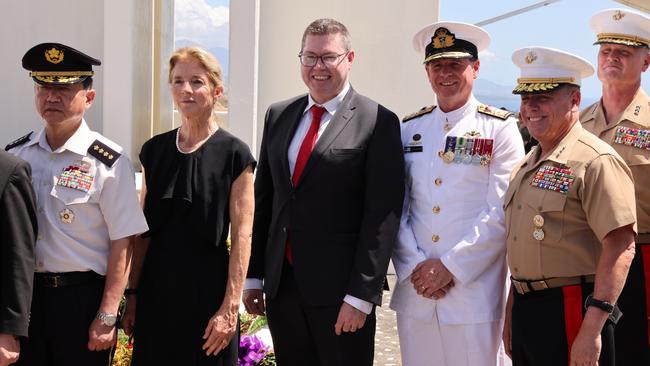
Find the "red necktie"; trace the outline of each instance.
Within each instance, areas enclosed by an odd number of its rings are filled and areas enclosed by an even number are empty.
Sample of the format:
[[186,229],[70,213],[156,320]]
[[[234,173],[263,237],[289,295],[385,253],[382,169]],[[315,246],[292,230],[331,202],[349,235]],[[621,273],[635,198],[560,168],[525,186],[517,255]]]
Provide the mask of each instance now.
[[[311,107],[312,121],[310,127],[305,136],[300,147],[296,161],[292,178],[292,182],[295,188],[297,186],[302,173],[316,142],[322,116],[326,110],[326,109],[320,106],[314,105]],[[285,255],[290,264],[293,264],[293,259],[291,245],[288,239],[285,246]]]
[[312,119],[311,125],[304,138],[300,147],[296,161],[292,178],[292,180],[294,187],[298,185],[299,179],[312,151],[317,139],[321,118],[326,109],[320,106],[313,105],[311,109]]

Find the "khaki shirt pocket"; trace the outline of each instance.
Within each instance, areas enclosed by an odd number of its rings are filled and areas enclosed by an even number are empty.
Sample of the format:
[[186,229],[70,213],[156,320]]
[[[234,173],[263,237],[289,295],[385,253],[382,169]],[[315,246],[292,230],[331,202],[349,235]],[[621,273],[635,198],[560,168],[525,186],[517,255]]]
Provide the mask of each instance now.
[[[539,188],[531,187],[531,194],[525,195],[522,199],[527,206],[527,212],[530,212],[529,216],[530,234],[533,238],[534,231],[539,228],[544,232],[544,238],[540,241],[543,243],[557,243],[563,236],[565,206],[568,195],[553,191]],[[543,218],[543,225],[535,226],[540,222],[534,218],[538,215]]]

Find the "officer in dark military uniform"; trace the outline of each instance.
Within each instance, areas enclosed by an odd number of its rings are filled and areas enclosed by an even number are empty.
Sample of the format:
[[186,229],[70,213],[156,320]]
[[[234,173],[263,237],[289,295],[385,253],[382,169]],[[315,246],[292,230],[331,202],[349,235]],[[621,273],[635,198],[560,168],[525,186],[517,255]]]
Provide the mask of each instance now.
[[24,56],[22,62],[34,81],[36,108],[46,125],[40,132],[29,134],[6,146],[8,151],[28,161],[33,169],[33,186],[36,193],[38,225],[39,229],[35,249],[36,263],[29,338],[19,360],[20,364],[32,366],[108,365],[111,348],[115,344],[117,331],[115,325],[119,303],[127,280],[132,236],[148,229],[137,199],[132,165],[128,158],[120,154],[121,147],[90,129],[83,118],[85,112],[93,103],[96,93],[92,88],[93,65],[99,65],[100,61],[68,46],[56,43],[45,43],[33,47]]
[[521,116],[531,133],[539,142],[513,172],[505,199],[507,256],[512,278],[512,285],[507,307],[504,342],[511,353],[515,366],[586,365],[614,365],[614,348],[613,329],[620,313],[615,304],[623,285],[634,253],[635,215],[634,189],[630,170],[613,148],[582,128],[578,118],[581,97],[579,85],[582,78],[593,74],[593,67],[585,60],[562,51],[540,47],[519,49],[513,55],[513,62],[523,70],[514,93],[521,94]]
[[0,150],[0,366],[15,362],[20,352],[18,337],[26,337],[28,328],[29,312],[31,304],[34,263],[34,244],[37,231],[35,203],[34,193],[31,184],[31,176],[29,164],[20,159]]
[[601,81],[603,94],[600,100],[582,111],[580,118],[585,129],[611,145],[629,166],[634,178],[639,236],[636,237],[636,252],[626,283],[617,303],[625,315],[617,325],[615,331],[617,365],[650,365],[650,183],[650,107],[650,98],[641,86],[641,76],[650,66],[650,19],[648,15],[624,9],[610,9],[599,12],[592,17],[591,26],[597,37],[598,51],[598,77]]

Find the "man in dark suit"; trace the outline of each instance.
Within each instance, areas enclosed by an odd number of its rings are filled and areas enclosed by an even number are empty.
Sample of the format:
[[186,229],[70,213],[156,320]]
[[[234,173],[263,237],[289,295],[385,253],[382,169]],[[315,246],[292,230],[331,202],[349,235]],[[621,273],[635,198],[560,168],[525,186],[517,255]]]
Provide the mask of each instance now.
[[26,337],[28,333],[29,314],[31,305],[34,263],[34,245],[37,232],[37,224],[34,193],[31,184],[31,172],[28,163],[1,150],[0,151],[0,366],[12,364],[18,359],[20,348],[18,337]]
[[[395,114],[373,101],[355,92],[349,85],[349,73],[355,56],[346,27],[335,20],[321,18],[311,23],[304,32],[300,57],[302,78],[309,90],[308,94],[272,105],[267,111],[255,185],[256,203],[251,260],[244,299],[248,312],[261,315],[266,310],[279,366],[296,365],[372,365],[374,352],[375,305],[380,305],[388,263],[397,234],[404,196],[404,166],[398,119]],[[262,281],[266,302],[265,306],[262,293]]]

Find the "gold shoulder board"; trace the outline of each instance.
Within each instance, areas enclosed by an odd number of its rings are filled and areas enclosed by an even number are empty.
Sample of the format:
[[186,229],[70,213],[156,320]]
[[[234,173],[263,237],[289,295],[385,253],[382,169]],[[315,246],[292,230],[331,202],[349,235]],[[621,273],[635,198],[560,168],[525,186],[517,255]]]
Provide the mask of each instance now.
[[117,152],[105,144],[99,141],[100,140],[95,140],[87,150],[89,154],[95,158],[109,167],[112,167],[117,160],[121,155],[121,154]]
[[8,151],[13,148],[21,145],[29,141],[33,132],[33,131],[11,142],[5,147],[5,151]]
[[495,117],[504,120],[515,114],[513,112],[492,107],[487,105],[481,104],[478,107],[478,112],[481,113]]
[[418,111],[409,115],[408,115],[402,119],[402,122],[406,122],[413,119],[418,117],[432,112],[437,106],[433,105],[432,106],[424,107]]

